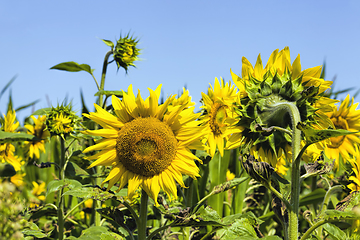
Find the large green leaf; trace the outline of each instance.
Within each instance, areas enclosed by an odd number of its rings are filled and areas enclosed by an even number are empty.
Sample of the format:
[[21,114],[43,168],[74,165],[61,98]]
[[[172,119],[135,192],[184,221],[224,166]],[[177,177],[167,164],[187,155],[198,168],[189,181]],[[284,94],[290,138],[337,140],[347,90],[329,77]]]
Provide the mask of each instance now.
[[207,208],[202,208],[194,214],[191,214],[191,213],[190,209],[185,209],[182,211],[177,215],[175,215],[175,219],[173,223],[170,225],[173,227],[178,226],[185,227],[192,226],[190,227],[203,226],[224,226],[219,215],[216,211],[209,207],[205,207]]
[[358,132],[351,132],[347,130],[343,129],[335,129],[337,130],[332,129],[318,130],[300,122],[297,126],[297,128],[301,130],[304,134],[306,142],[309,145],[314,143],[319,142],[332,137],[338,137],[356,133]]
[[42,232],[41,231],[38,226],[35,223],[29,222],[28,221],[30,229],[25,229],[21,232],[25,235],[23,236],[32,236],[36,238],[44,238],[48,236]]
[[40,140],[35,136],[30,134],[22,133],[15,133],[0,131],[0,143],[5,143],[23,141],[33,141]]
[[227,227],[218,231],[216,235],[221,239],[224,240],[242,239],[247,240],[254,239],[258,239],[256,232],[253,227],[250,220],[246,218],[239,218],[241,219],[236,219],[234,223],[229,227]]
[[79,64],[75,62],[71,61],[69,62],[64,62],[56,65],[50,68],[50,69],[54,69],[66,71],[73,72],[85,71],[91,74],[93,73],[94,69],[90,69],[92,68],[88,65],[86,64]]

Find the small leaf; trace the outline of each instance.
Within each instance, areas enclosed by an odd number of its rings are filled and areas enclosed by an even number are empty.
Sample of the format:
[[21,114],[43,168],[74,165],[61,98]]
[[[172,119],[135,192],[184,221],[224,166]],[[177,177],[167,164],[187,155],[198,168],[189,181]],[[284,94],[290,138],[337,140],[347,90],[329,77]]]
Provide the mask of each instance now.
[[108,228],[101,226],[92,226],[88,228],[84,230],[83,229],[81,236],[78,238],[72,236],[69,238],[66,239],[89,240],[97,240],[101,239],[101,235],[105,233],[107,233]]
[[110,192],[101,190],[100,188],[89,186],[81,186],[77,187],[65,192],[63,195],[69,195],[85,199],[94,199],[100,201],[104,201],[111,198],[115,197],[120,200],[122,200],[122,198],[116,194],[116,195]]
[[32,112],[32,115],[45,115],[51,111],[51,108],[43,108],[41,109],[36,110],[33,114]]
[[9,86],[13,83],[17,76],[14,76],[5,86],[1,91],[0,94],[0,99],[1,97],[5,91],[9,88]]
[[26,236],[32,236],[36,238],[42,238],[47,237],[47,235],[41,232],[41,231],[38,226],[34,223],[30,222],[28,222],[30,226],[30,229],[26,229],[21,232]]
[[109,40],[101,39],[105,44],[113,49],[114,47],[114,43],[113,42]]
[[15,133],[0,131],[0,143],[5,143],[23,141],[31,141],[40,140],[35,136],[30,134],[20,133]]
[[62,188],[67,187],[70,189],[71,189],[82,186],[83,185],[79,182],[75,180],[69,179],[64,179],[62,180],[54,180],[48,183],[46,196],[51,193],[59,190]]
[[85,64],[79,64],[75,62],[72,61],[68,62],[64,62],[56,65],[50,68],[51,69],[61,70],[65,71],[74,72],[85,71],[91,74],[92,74],[93,70],[94,71],[89,65]]

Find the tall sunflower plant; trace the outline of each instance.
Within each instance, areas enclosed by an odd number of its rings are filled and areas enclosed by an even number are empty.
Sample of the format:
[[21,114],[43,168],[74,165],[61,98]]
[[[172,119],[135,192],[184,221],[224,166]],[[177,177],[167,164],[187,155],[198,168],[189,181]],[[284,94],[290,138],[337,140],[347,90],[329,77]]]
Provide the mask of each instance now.
[[87,64],[66,61],[50,68],[71,72],[87,71],[95,83],[97,99],[92,112],[83,104],[81,112],[75,112],[67,102],[38,110],[25,119],[23,128],[18,120],[14,109],[10,97],[8,110],[1,119],[0,143],[1,175],[0,190],[11,189],[10,196],[23,199],[19,206],[28,206],[9,218],[9,222],[23,219],[20,225],[8,224],[1,234],[9,238],[80,239],[91,237],[95,239],[259,239],[335,239],[339,237],[357,239],[360,222],[358,213],[360,181],[359,176],[359,146],[360,110],[349,95],[342,101],[335,100],[329,92],[333,82],[324,80],[321,66],[302,70],[299,55],[291,64],[289,48],[274,51],[264,68],[260,54],[254,67],[246,58],[242,59],[241,75],[237,75],[230,70],[232,81],[217,78],[202,95],[200,110],[196,110],[188,89],[184,88],[180,94],[161,97],[161,85],[149,90],[149,96],[144,99],[139,91],[135,95],[132,83],[125,90],[105,90],[107,67],[113,62],[127,73],[139,58],[138,40],[128,33],[115,42],[102,40],[110,49],[105,55],[99,84],[91,67]]

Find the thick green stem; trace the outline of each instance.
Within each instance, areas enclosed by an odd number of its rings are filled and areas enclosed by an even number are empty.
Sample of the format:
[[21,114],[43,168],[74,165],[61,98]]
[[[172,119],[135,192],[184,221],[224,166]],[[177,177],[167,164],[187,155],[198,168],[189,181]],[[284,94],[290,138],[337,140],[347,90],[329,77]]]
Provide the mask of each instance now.
[[[114,52],[111,50],[107,52],[104,58],[102,73],[100,86],[99,91],[102,90],[104,90],[106,73],[107,72],[108,60],[112,53]],[[101,217],[100,213],[95,210],[94,212],[95,214],[95,226],[100,226],[101,222]],[[99,106],[102,107],[103,107],[103,95],[100,95],[99,98]],[[95,185],[101,186],[101,180],[98,176],[95,180]],[[95,169],[96,173],[98,174],[102,171],[102,167],[100,166],[96,166]],[[101,208],[101,201],[97,201],[96,199],[95,204],[95,208]]]
[[[58,239],[60,240],[64,239],[64,209],[63,192],[63,188],[61,188],[59,192],[57,204],[58,208],[57,207],[58,225],[58,229],[59,227],[58,234],[59,234]],[[60,138],[59,136],[61,145],[60,148],[61,148],[60,152],[60,161],[59,180],[63,180],[65,176],[65,171],[64,167],[65,163],[65,141],[61,136]]]
[[147,193],[143,190],[142,189],[141,198],[139,218],[138,232],[138,240],[145,240],[146,238],[147,219],[148,203],[148,197]]
[[289,113],[291,117],[292,123],[292,153],[291,188],[291,198],[290,200],[291,208],[289,211],[289,230],[288,232],[290,240],[298,240],[298,221],[299,209],[300,187],[300,164],[301,158],[297,156],[300,154],[301,142],[301,131],[297,127],[297,125],[301,120],[299,111],[297,107],[294,103],[287,103]]
[[288,209],[289,213],[289,223],[288,236],[285,236],[285,239],[294,240],[298,240],[298,219],[299,209],[300,187],[300,165],[301,157],[299,156],[301,145],[301,131],[297,128],[297,124],[301,121],[300,113],[295,103],[291,102],[284,102],[286,101],[276,103],[271,106],[271,113],[267,112],[264,119],[270,119],[275,116],[284,116],[284,114],[278,114],[286,112],[290,115],[292,127],[292,156],[291,179],[291,195],[290,204],[292,208]]

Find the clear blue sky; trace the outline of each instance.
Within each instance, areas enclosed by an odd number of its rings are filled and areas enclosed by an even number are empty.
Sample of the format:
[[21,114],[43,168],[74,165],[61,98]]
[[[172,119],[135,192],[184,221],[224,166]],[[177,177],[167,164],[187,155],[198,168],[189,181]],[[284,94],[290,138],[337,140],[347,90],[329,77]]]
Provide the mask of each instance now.
[[[0,64],[1,68],[0,89],[16,74],[17,78],[11,86],[11,91],[15,108],[22,106],[36,100],[40,100],[35,106],[35,110],[48,106],[47,97],[53,106],[63,101],[66,96],[72,101],[75,110],[81,110],[80,89],[82,89],[88,109],[93,110],[94,94],[97,90],[94,81],[87,72],[71,73],[48,69],[61,62],[70,61],[89,64],[95,70],[95,75],[99,82],[104,55],[110,49],[100,39],[106,39],[114,41],[119,38],[121,32],[125,34],[130,31],[141,39],[139,46],[142,50],[141,61],[137,63],[138,68],[130,68],[128,76],[121,69],[117,72],[115,63],[109,66],[105,89],[110,90],[127,89],[129,83],[133,84],[134,89],[140,89],[144,97],[148,96],[147,87],[154,89],[162,82],[164,95],[177,94],[186,85],[198,107],[202,92],[206,92],[209,84],[214,82],[215,77],[222,77],[226,80],[231,80],[230,68],[237,74],[241,74],[241,57],[246,56],[253,65],[259,53],[265,63],[272,51],[289,45],[292,61],[300,52],[303,69],[320,65],[326,60],[326,76],[328,81],[337,76],[334,89],[338,90],[350,87],[359,88],[360,24],[360,1],[245,1],[235,0],[213,1],[204,0],[194,1],[95,1],[91,0],[75,1],[0,1]],[[9,91],[0,100],[0,112],[5,113]],[[20,120],[29,115],[31,109],[17,113]]]

